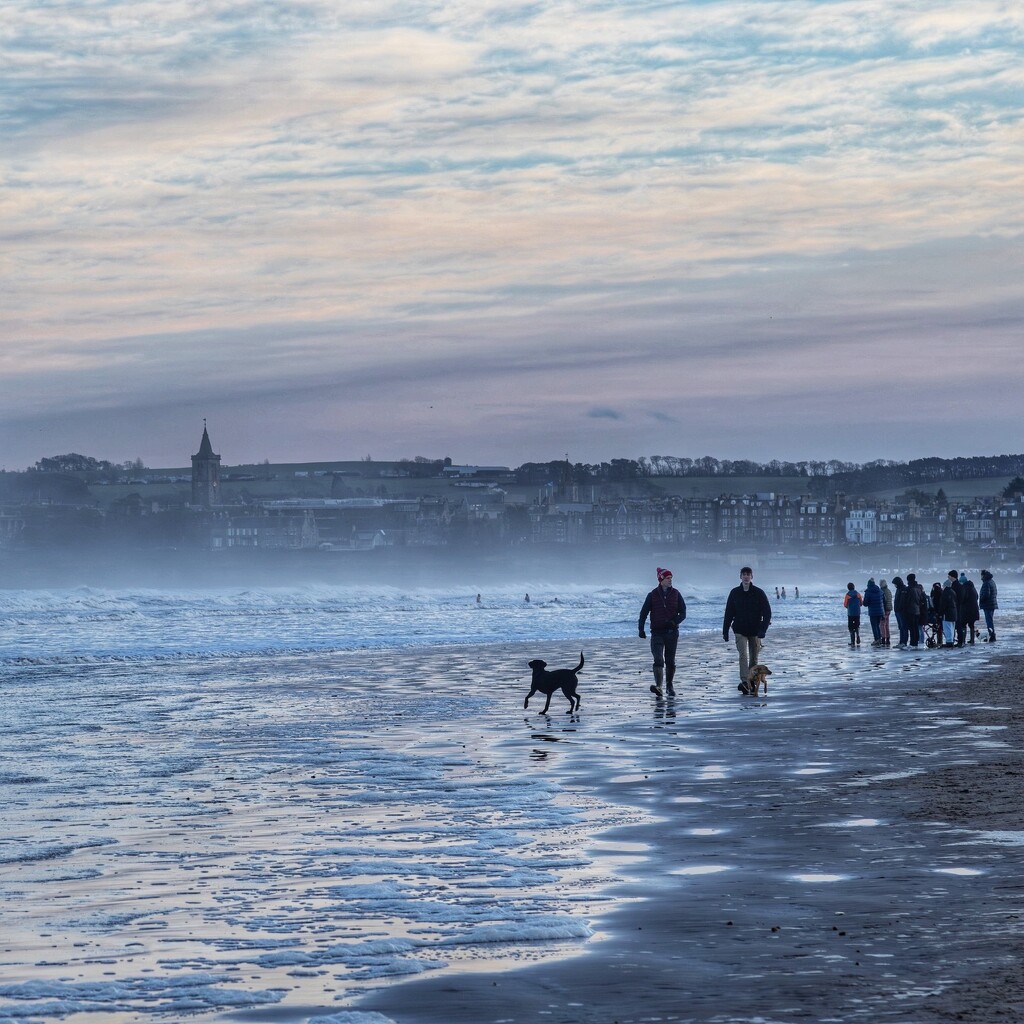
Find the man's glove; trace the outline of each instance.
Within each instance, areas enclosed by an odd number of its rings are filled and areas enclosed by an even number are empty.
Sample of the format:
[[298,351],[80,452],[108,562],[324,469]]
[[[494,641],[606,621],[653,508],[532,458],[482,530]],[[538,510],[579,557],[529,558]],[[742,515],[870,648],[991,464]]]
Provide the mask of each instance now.
[[727,633],[723,633],[723,641],[728,642],[729,638]]
[[644,639],[646,639],[646,632],[642,629],[640,629],[638,633],[639,638]]

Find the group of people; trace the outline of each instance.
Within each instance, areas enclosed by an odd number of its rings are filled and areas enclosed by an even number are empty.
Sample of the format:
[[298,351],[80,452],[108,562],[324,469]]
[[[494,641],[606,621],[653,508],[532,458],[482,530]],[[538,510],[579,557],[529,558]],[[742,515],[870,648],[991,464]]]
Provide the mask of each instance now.
[[909,572],[905,581],[899,576],[894,577],[892,591],[884,578],[878,584],[870,577],[862,595],[852,583],[848,583],[843,602],[846,609],[850,648],[860,646],[861,613],[866,609],[873,637],[872,647],[891,647],[890,614],[895,616],[898,632],[898,648],[905,649],[927,645],[946,648],[959,647],[975,643],[979,635],[978,624],[984,614],[987,636],[980,637],[983,642],[996,642],[994,612],[998,608],[997,589],[992,572],[981,570],[981,591],[962,571],[950,570],[942,583],[934,582],[929,592],[917,579],[916,574]]
[[[640,613],[638,624],[639,638],[646,639],[645,627],[650,616],[650,645],[653,657],[654,682],[649,689],[659,697],[665,692],[671,697],[675,694],[673,683],[676,670],[675,658],[680,624],[686,617],[686,605],[681,593],[672,586],[672,571],[658,567],[657,572],[658,586],[647,595]],[[731,590],[726,603],[722,629],[724,641],[728,642],[731,630],[738,650],[740,683],[746,683],[750,668],[758,663],[758,656],[772,617],[771,605],[764,591],[753,584],[753,570],[747,565],[740,570],[740,584]]]
[[[950,570],[944,583],[934,583],[929,594],[911,572],[905,579],[894,576],[891,590],[886,579],[869,579],[862,595],[851,581],[844,597],[851,648],[859,647],[861,615],[866,608],[873,637],[872,647],[891,647],[890,618],[895,616],[900,650],[923,646],[958,647],[975,643],[979,635],[978,624],[983,614],[987,635],[980,638],[985,642],[996,642],[994,613],[998,606],[996,585],[990,570],[982,570],[980,591],[964,572]],[[686,605],[681,593],[674,587],[671,569],[657,568],[658,585],[645,598],[638,621],[639,638],[647,639],[646,626],[649,618],[654,681],[649,689],[658,696],[675,694],[674,683],[679,627],[686,617]],[[746,683],[750,669],[758,663],[760,650],[773,614],[766,593],[753,583],[753,569],[745,565],[740,571],[740,583],[730,591],[726,602],[722,630],[723,640],[728,642],[731,631],[737,649],[741,684]]]

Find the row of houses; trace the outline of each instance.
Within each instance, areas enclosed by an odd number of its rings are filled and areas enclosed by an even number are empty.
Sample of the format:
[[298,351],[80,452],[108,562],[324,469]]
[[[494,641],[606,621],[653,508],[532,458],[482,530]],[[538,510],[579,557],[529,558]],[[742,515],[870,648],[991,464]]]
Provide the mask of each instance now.
[[916,546],[930,544],[1019,547],[1024,541],[1024,503],[1019,496],[1012,501],[920,504],[913,501],[883,501],[874,504],[841,496],[831,501],[765,494],[703,498],[631,499],[609,504],[554,503],[529,509],[532,542],[565,543],[633,541],[695,547],[720,544],[765,546],[774,548],[849,545]]
[[725,545],[772,549],[831,547],[839,545],[919,546],[932,544],[1014,548],[1024,546],[1024,500],[922,504],[907,500],[873,502],[841,496],[829,501],[765,493],[699,498],[692,497],[632,498],[613,501],[539,500],[528,506],[507,501],[503,490],[493,487],[460,497],[281,499],[246,505],[170,509],[136,504],[105,513],[98,509],[45,505],[0,508],[0,547],[119,540],[144,546],[181,544],[219,550],[235,548],[345,551],[387,547],[421,547],[464,544],[502,546],[521,544],[608,545],[628,543],[697,548]]

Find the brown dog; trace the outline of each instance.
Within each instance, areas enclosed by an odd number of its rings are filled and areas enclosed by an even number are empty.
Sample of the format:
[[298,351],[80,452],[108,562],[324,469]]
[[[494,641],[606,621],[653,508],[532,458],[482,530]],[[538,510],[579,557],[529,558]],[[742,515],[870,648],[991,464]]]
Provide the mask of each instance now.
[[739,684],[738,687],[744,694],[757,696],[760,687],[763,683],[765,696],[768,692],[768,686],[767,677],[773,674],[767,666],[759,663],[754,665],[749,669],[747,677],[747,682]]
[[528,705],[528,701],[533,694],[539,692],[545,694],[547,699],[541,714],[547,714],[552,696],[556,690],[560,690],[570,703],[569,714],[578,709],[581,701],[577,691],[578,680],[577,675],[584,665],[583,651],[581,652],[580,663],[573,669],[560,669],[546,672],[546,662],[536,659],[527,664],[532,670],[531,690],[524,701],[524,710]]

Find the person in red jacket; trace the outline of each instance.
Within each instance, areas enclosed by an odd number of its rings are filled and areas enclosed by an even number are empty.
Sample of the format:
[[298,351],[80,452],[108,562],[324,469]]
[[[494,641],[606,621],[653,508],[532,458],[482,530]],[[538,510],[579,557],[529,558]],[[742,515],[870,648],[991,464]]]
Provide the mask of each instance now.
[[645,625],[649,614],[651,631],[650,644],[653,657],[653,669],[655,681],[649,689],[658,696],[662,696],[662,684],[666,685],[668,696],[675,696],[673,681],[676,669],[675,658],[678,640],[678,626],[686,617],[685,602],[680,592],[672,586],[672,571],[658,567],[657,572],[658,586],[647,595],[639,616],[638,633],[640,638],[646,638]]

